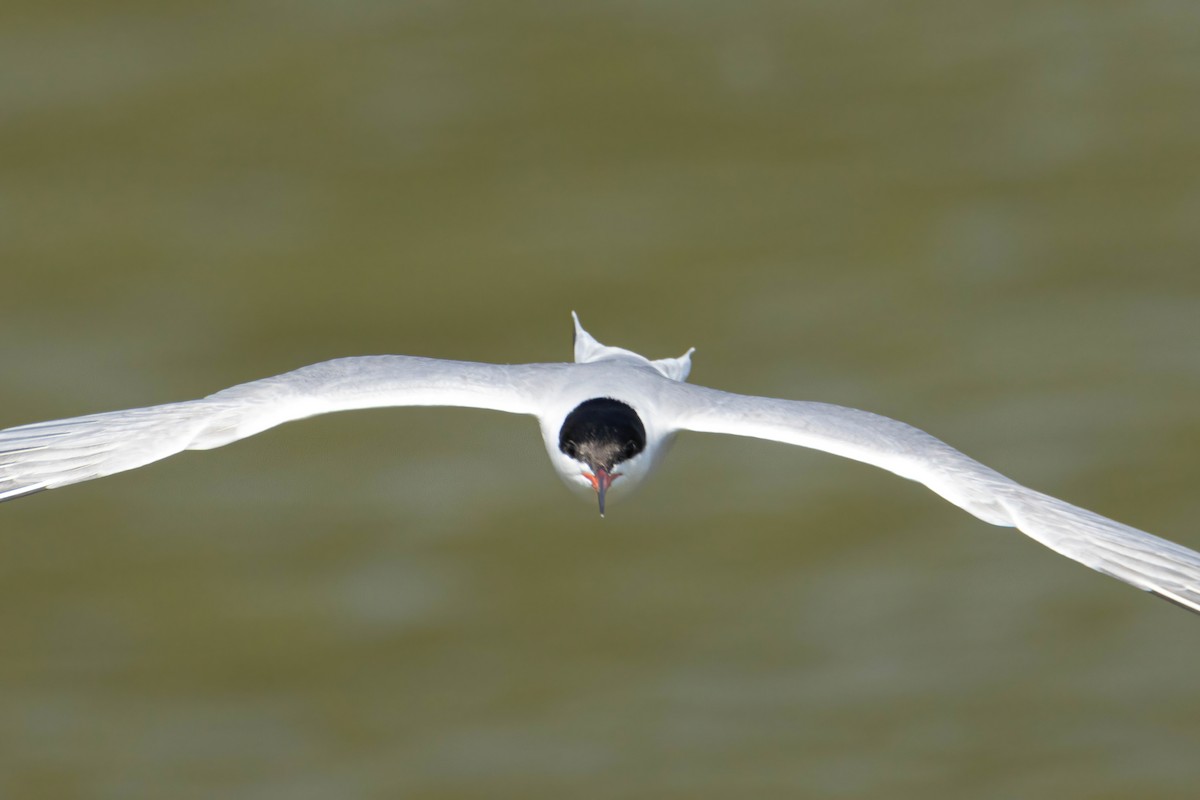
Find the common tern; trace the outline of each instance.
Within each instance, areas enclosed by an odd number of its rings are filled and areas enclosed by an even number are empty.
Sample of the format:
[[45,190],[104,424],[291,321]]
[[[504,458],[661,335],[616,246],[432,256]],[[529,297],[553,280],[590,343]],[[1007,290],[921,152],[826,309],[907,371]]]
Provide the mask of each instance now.
[[873,413],[829,404],[741,395],[684,383],[690,370],[692,349],[679,357],[651,360],[624,348],[603,345],[585,331],[574,313],[574,362],[503,365],[392,355],[339,358],[226,389],[201,399],[24,425],[0,431],[0,501],[144,466],[184,450],[216,448],[290,421],[335,411],[388,406],[451,406],[481,408],[536,416],[553,467],[568,485],[596,498],[602,516],[608,495],[627,492],[649,475],[677,433],[684,430],[738,435],[810,447],[871,464],[927,486],[945,499],[992,525],[1015,527],[1043,545],[1092,568],[1200,614],[1200,553],[1025,487],[915,427]]

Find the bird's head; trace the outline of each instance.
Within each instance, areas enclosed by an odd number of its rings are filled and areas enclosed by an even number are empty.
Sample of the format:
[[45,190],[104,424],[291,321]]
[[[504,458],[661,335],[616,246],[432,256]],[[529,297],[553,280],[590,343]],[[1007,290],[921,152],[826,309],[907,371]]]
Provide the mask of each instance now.
[[603,397],[586,400],[574,408],[566,417],[558,432],[557,453],[552,453],[552,459],[561,476],[574,488],[593,491],[598,499],[600,514],[604,515],[606,499],[611,488],[616,487],[621,491],[630,488],[644,477],[649,467],[649,459],[646,453],[647,435],[643,422],[631,406],[615,399]]

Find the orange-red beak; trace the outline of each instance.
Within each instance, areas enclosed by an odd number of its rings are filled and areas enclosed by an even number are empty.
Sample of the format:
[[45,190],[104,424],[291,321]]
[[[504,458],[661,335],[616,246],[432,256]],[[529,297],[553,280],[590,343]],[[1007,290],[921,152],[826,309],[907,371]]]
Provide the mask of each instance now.
[[591,483],[598,496],[599,510],[601,517],[604,517],[605,507],[605,501],[606,493],[615,478],[620,476],[620,473],[611,473],[607,470],[603,468],[594,468],[594,473],[583,472],[583,474]]

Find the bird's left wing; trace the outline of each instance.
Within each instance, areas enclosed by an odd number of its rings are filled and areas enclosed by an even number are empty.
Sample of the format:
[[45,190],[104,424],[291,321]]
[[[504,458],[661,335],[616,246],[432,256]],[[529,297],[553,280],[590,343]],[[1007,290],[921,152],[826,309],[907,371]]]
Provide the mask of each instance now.
[[314,364],[288,373],[232,387],[201,399],[24,425],[0,431],[0,501],[142,466],[187,449],[209,449],[242,439],[285,422],[336,411],[389,406],[456,406],[499,410],[514,413],[535,414],[546,384],[569,365],[557,364],[500,365],[387,355],[343,358]]
[[1200,553],[1025,487],[915,427],[872,413],[829,404],[744,396],[692,385],[678,384],[665,390],[660,402],[671,428],[747,436],[814,448],[878,466],[924,484],[944,498],[991,524],[1015,527],[1047,547],[1084,564],[1200,614]]

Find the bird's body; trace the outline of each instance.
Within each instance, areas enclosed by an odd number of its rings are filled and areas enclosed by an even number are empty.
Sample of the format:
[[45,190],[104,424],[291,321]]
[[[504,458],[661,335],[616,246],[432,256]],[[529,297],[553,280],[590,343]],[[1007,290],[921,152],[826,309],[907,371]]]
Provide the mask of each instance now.
[[337,359],[223,390],[203,399],[21,426],[0,431],[0,501],[145,465],[183,450],[215,448],[289,421],[335,411],[386,406],[454,406],[483,408],[536,416],[552,465],[569,486],[598,497],[602,515],[607,495],[626,493],[653,472],[677,432],[687,430],[739,435],[810,447],[869,463],[922,483],[946,499],[991,524],[1016,527],[1039,542],[1090,567],[1200,613],[1200,553],[1027,488],[914,427],[868,412],[822,403],[744,396],[684,383],[690,369],[690,350],[679,358],[650,360],[628,350],[601,345],[575,320],[575,363],[498,365],[403,356],[372,356]]

